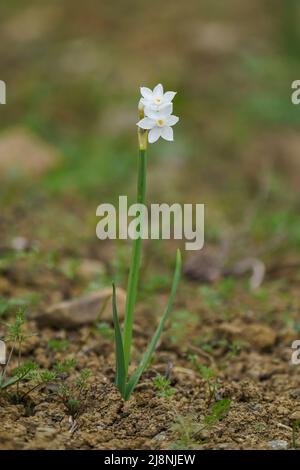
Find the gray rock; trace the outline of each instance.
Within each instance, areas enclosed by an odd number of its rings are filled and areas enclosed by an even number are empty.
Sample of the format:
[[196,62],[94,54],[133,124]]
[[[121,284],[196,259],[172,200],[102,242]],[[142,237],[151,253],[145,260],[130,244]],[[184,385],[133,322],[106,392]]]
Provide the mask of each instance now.
[[288,442],[283,440],[272,440],[267,442],[268,447],[269,447],[276,450],[286,450],[288,447]]
[[[50,307],[46,310],[38,313],[33,316],[33,319],[41,326],[49,326],[68,329],[75,329],[82,326],[90,324],[98,320],[112,321],[112,288],[107,288],[97,292],[91,293],[73,300],[61,302]],[[117,288],[116,293],[119,318],[121,321],[125,316],[126,293],[122,288]]]

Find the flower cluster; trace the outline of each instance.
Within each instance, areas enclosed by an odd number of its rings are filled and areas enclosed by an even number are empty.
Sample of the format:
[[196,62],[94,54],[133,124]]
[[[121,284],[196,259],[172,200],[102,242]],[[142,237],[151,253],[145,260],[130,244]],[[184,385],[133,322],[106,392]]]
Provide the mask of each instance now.
[[159,84],[152,90],[146,87],[141,87],[141,93],[142,97],[139,106],[143,111],[145,117],[138,122],[136,126],[148,131],[148,139],[149,143],[154,143],[161,137],[168,141],[173,141],[173,131],[172,127],[180,120],[177,116],[172,115],[173,107],[172,101],[177,92],[168,91],[164,93],[163,86]]

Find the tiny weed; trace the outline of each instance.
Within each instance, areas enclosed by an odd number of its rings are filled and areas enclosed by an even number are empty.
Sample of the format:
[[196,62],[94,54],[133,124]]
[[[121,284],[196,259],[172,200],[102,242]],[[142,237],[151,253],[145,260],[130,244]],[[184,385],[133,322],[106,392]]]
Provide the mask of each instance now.
[[218,309],[223,306],[223,304],[229,300],[233,293],[235,286],[235,280],[231,278],[226,278],[219,282],[219,283],[216,287],[212,286],[204,285],[199,287],[198,291],[201,298],[208,308],[213,309]]
[[171,428],[171,429],[177,438],[175,442],[172,446],[172,449],[177,450],[188,450],[200,448],[196,438],[197,435],[200,431],[200,425],[192,415],[187,416],[178,416],[176,421]]
[[112,340],[114,336],[114,332],[113,330],[108,323],[104,322],[100,322],[95,324],[96,330],[99,333],[106,339],[108,340]]
[[184,342],[186,342],[186,338],[190,338],[190,333],[194,331],[196,325],[198,324],[199,320],[198,316],[192,312],[185,310],[179,310],[174,312],[172,316],[172,321],[169,336],[173,345],[181,345],[181,348],[184,349]]
[[197,372],[198,372],[201,377],[206,381],[207,385],[207,398],[210,403],[212,399],[216,397],[217,387],[218,389],[218,384],[216,380],[216,375],[213,370],[199,363],[196,355],[191,355],[190,354],[189,359]]
[[63,403],[69,415],[70,415],[74,418],[81,412],[84,407],[87,392],[90,386],[88,380],[91,375],[91,371],[88,369],[83,369],[75,380],[67,380],[67,376],[75,365],[74,361],[67,360],[69,362],[64,361],[64,363],[56,364],[55,369],[58,374],[63,381],[57,390],[57,394]]
[[170,380],[164,376],[160,374],[157,374],[157,375],[153,380],[154,385],[157,390],[157,396],[165,398],[170,398],[176,393],[176,389],[170,385]]
[[4,297],[0,297],[0,317],[8,314],[13,310],[17,308],[26,307],[28,302],[25,299],[13,298],[8,299]]
[[48,348],[56,352],[65,352],[69,347],[69,341],[61,339],[52,339],[48,341]]
[[195,417],[190,415],[186,416],[178,416],[176,421],[173,425],[171,429],[177,436],[177,439],[171,448],[175,449],[186,450],[199,448],[202,439],[201,436],[201,432],[211,428],[226,417],[229,411],[230,405],[230,399],[224,399],[217,402],[213,405],[209,414],[205,416],[202,422],[198,423]]
[[213,426],[214,425],[218,422],[224,419],[227,415],[229,411],[230,405],[230,399],[223,399],[218,401],[212,406],[211,411],[209,415],[205,416],[204,421],[205,425],[209,427]]
[[54,371],[60,376],[68,376],[73,368],[76,366],[76,360],[72,359],[65,359],[63,362],[55,364],[54,367]]
[[[14,321],[5,324],[7,331],[7,341],[12,344],[4,370],[0,374],[0,393],[15,384],[17,388],[16,395],[19,399],[20,396],[19,391],[20,382],[26,379],[35,367],[32,362],[21,363],[21,349],[23,344],[30,335],[26,334],[25,335],[24,326],[26,322],[24,309],[19,309],[16,314]],[[8,368],[15,350],[17,353],[17,367],[13,371],[10,378],[7,378]]]

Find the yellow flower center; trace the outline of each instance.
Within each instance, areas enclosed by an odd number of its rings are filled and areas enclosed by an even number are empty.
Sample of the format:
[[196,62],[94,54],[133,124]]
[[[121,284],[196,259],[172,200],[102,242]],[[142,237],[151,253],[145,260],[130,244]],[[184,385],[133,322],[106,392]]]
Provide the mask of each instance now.
[[156,97],[154,101],[155,101],[156,104],[160,104],[162,100],[160,97]]
[[164,120],[163,119],[159,119],[158,118],[157,123],[159,126],[163,126],[164,124]]

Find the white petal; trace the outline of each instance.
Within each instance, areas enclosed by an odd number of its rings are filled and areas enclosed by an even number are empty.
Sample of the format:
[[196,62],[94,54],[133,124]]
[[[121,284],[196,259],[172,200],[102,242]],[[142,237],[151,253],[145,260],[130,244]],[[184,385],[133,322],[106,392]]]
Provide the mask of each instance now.
[[159,113],[163,116],[168,116],[172,113],[173,109],[173,104],[171,103],[167,103],[169,104],[165,104],[159,107]]
[[170,103],[172,101],[176,94],[176,92],[169,91],[165,93],[163,97],[165,103],[166,102]]
[[153,143],[157,141],[161,135],[161,128],[155,127],[149,131],[148,138],[149,143]]
[[176,124],[179,120],[179,117],[172,115],[168,117],[166,122],[167,126],[172,126]]
[[145,116],[146,116],[151,119],[156,120],[160,117],[160,115],[159,111],[152,106],[145,106],[144,111]]
[[152,100],[144,99],[146,98],[141,98],[140,102],[141,100],[141,103],[145,106],[150,106],[152,102]]
[[155,121],[152,120],[147,117],[146,117],[142,119],[137,123],[137,126],[143,129],[148,129],[146,130],[152,129],[155,125]]
[[152,90],[146,87],[141,87],[140,90],[142,96],[146,99],[151,100],[153,96],[152,91]]
[[167,126],[166,126],[162,128],[161,129],[161,135],[165,140],[169,141],[173,141],[173,129],[171,127]]
[[160,84],[158,84],[153,90],[153,95],[158,96],[163,96],[163,86]]

